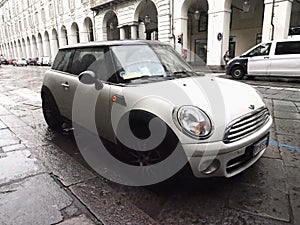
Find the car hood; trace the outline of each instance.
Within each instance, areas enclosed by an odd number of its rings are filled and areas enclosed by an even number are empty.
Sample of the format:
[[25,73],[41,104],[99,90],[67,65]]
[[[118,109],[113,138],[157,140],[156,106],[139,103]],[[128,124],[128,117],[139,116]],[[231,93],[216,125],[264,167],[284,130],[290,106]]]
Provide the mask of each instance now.
[[227,125],[234,120],[259,108],[265,105],[263,101],[256,90],[249,85],[239,82],[215,77],[208,75],[203,76],[184,78],[158,82],[152,83],[148,83],[124,87],[122,94],[126,103],[128,110],[135,109],[147,110],[156,115],[162,117],[162,119],[170,124],[172,121],[172,113],[175,109],[185,105],[192,105],[197,107],[206,113],[210,118],[215,129],[221,132],[217,135],[219,140],[223,135]]

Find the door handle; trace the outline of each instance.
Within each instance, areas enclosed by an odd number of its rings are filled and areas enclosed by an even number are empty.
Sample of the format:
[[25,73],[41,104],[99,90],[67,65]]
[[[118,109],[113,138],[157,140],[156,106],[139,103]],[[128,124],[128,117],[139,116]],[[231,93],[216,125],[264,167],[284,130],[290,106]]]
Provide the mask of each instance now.
[[269,59],[271,57],[264,57],[264,59]]
[[70,85],[69,86],[68,82],[64,82],[66,83],[62,83],[61,86],[62,86],[66,89],[69,89]]

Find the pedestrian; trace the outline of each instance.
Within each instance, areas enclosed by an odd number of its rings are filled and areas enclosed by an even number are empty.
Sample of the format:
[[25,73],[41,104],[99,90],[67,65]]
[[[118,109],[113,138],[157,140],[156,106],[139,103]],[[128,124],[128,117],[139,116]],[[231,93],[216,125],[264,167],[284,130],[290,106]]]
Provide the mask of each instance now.
[[225,60],[225,65],[227,65],[227,64],[232,58],[230,54],[229,50],[227,50],[223,57],[224,62]]

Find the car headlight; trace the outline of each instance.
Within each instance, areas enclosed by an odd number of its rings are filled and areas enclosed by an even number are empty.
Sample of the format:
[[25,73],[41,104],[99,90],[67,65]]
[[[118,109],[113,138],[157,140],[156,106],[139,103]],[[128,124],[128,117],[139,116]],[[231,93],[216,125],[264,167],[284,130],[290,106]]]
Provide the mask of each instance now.
[[174,121],[178,123],[176,123],[183,132],[189,136],[196,139],[204,139],[208,137],[211,133],[212,129],[212,125],[211,121],[207,115],[201,110],[198,108],[194,106],[183,106],[176,110],[175,109],[174,116],[177,121]]

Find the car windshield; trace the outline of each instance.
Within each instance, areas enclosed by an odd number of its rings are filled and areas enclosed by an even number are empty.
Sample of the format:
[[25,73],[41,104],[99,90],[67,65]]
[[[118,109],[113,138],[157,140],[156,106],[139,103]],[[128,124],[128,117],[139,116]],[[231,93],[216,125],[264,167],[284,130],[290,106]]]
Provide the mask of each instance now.
[[196,75],[189,66],[170,45],[132,45],[112,46],[111,49],[113,53],[115,60],[117,69],[119,76],[125,80],[130,80],[142,78],[148,78],[161,77],[169,79],[172,78],[184,77]]

